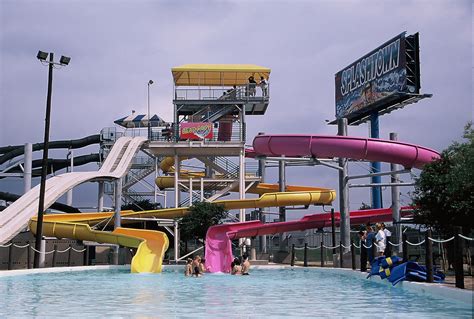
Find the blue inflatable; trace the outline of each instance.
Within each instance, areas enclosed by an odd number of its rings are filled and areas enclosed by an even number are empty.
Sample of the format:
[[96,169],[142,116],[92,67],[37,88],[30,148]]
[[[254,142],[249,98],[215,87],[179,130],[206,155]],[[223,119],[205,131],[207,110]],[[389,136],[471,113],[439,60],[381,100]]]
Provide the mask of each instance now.
[[[404,280],[423,282],[427,281],[427,276],[426,267],[419,265],[418,263],[409,261],[392,268],[390,276],[387,279],[394,285]],[[433,270],[433,276],[434,282],[439,283],[444,281],[445,275],[439,271]]]
[[374,260],[371,264],[371,270],[367,278],[369,278],[374,275],[377,275],[384,279],[390,276],[392,268],[400,264],[403,260],[403,259],[397,256],[386,257],[382,256],[374,259]]

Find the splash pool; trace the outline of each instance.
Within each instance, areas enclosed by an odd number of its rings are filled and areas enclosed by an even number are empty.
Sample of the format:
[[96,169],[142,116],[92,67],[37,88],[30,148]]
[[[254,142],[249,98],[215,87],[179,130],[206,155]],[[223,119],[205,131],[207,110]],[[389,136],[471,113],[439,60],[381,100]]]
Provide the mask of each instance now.
[[185,278],[180,268],[167,268],[161,275],[130,274],[128,270],[98,270],[67,272],[43,273],[5,277],[0,277],[0,317],[111,317],[154,317],[167,318],[171,317],[190,318],[267,318],[290,317],[296,318],[325,317],[365,317],[369,316],[388,317],[447,318],[472,318],[472,305],[418,293],[399,287],[392,287],[379,281],[367,280],[353,272],[314,268],[254,269],[250,276],[233,276],[222,274],[207,274],[200,278]]

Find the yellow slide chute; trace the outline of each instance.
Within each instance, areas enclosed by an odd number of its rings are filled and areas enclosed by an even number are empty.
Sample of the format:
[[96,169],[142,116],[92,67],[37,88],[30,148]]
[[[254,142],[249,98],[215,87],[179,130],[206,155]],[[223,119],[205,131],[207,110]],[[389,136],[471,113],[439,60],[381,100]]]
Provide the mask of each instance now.
[[[43,230],[43,235],[61,238],[70,238],[80,240],[88,240],[103,243],[109,243],[138,249],[132,260],[131,271],[135,273],[140,273],[144,272],[155,273],[161,272],[164,254],[168,248],[169,242],[165,233],[158,231],[126,228],[120,227],[111,232],[95,230],[90,227],[102,224],[109,219],[108,224],[113,223],[114,212],[106,212],[102,213],[58,214],[44,215]],[[336,195],[334,190],[319,188],[315,188],[310,191],[303,191],[276,193],[267,193],[258,198],[239,200],[220,200],[213,203],[223,205],[227,210],[245,208],[256,208],[320,204],[331,204]],[[165,209],[139,212],[127,211],[120,212],[122,217],[162,218],[178,218],[183,217],[189,213],[189,207]],[[36,234],[37,219],[32,217],[29,225],[32,232]],[[122,220],[122,224],[132,223],[130,220]]]

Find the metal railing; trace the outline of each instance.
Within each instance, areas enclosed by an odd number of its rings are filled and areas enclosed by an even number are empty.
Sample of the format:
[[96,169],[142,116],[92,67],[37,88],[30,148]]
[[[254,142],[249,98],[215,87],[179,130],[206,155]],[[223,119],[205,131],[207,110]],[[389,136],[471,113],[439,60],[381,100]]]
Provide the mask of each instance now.
[[270,87],[269,82],[264,86],[254,83],[255,84],[250,83],[245,85],[233,87],[175,87],[175,93],[174,100],[217,100],[240,101],[255,100],[253,99],[265,100],[269,98]]
[[[197,140],[195,141],[212,142],[219,142],[223,143],[230,142],[245,142],[245,125],[243,125],[239,122],[234,122],[231,127],[227,128],[221,128],[213,126],[212,131],[212,138],[207,139]],[[186,139],[181,139],[176,137],[176,132],[171,131],[170,134],[164,128],[162,129],[151,130],[150,141],[169,142],[175,142],[190,141]]]

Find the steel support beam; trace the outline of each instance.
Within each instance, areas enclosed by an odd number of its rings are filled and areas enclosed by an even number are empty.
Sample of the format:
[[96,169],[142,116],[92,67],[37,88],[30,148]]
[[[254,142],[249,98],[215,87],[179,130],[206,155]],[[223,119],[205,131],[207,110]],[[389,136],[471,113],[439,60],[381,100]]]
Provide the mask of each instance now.
[[[341,241],[344,246],[349,247],[350,241],[350,222],[349,199],[349,192],[347,180],[348,172],[348,168],[347,159],[343,158],[339,158],[339,166],[342,170],[339,170],[339,201],[340,217],[341,221],[340,225],[341,237]],[[342,118],[338,120],[338,136],[347,136],[347,118]],[[347,247],[344,251],[348,251]]]

